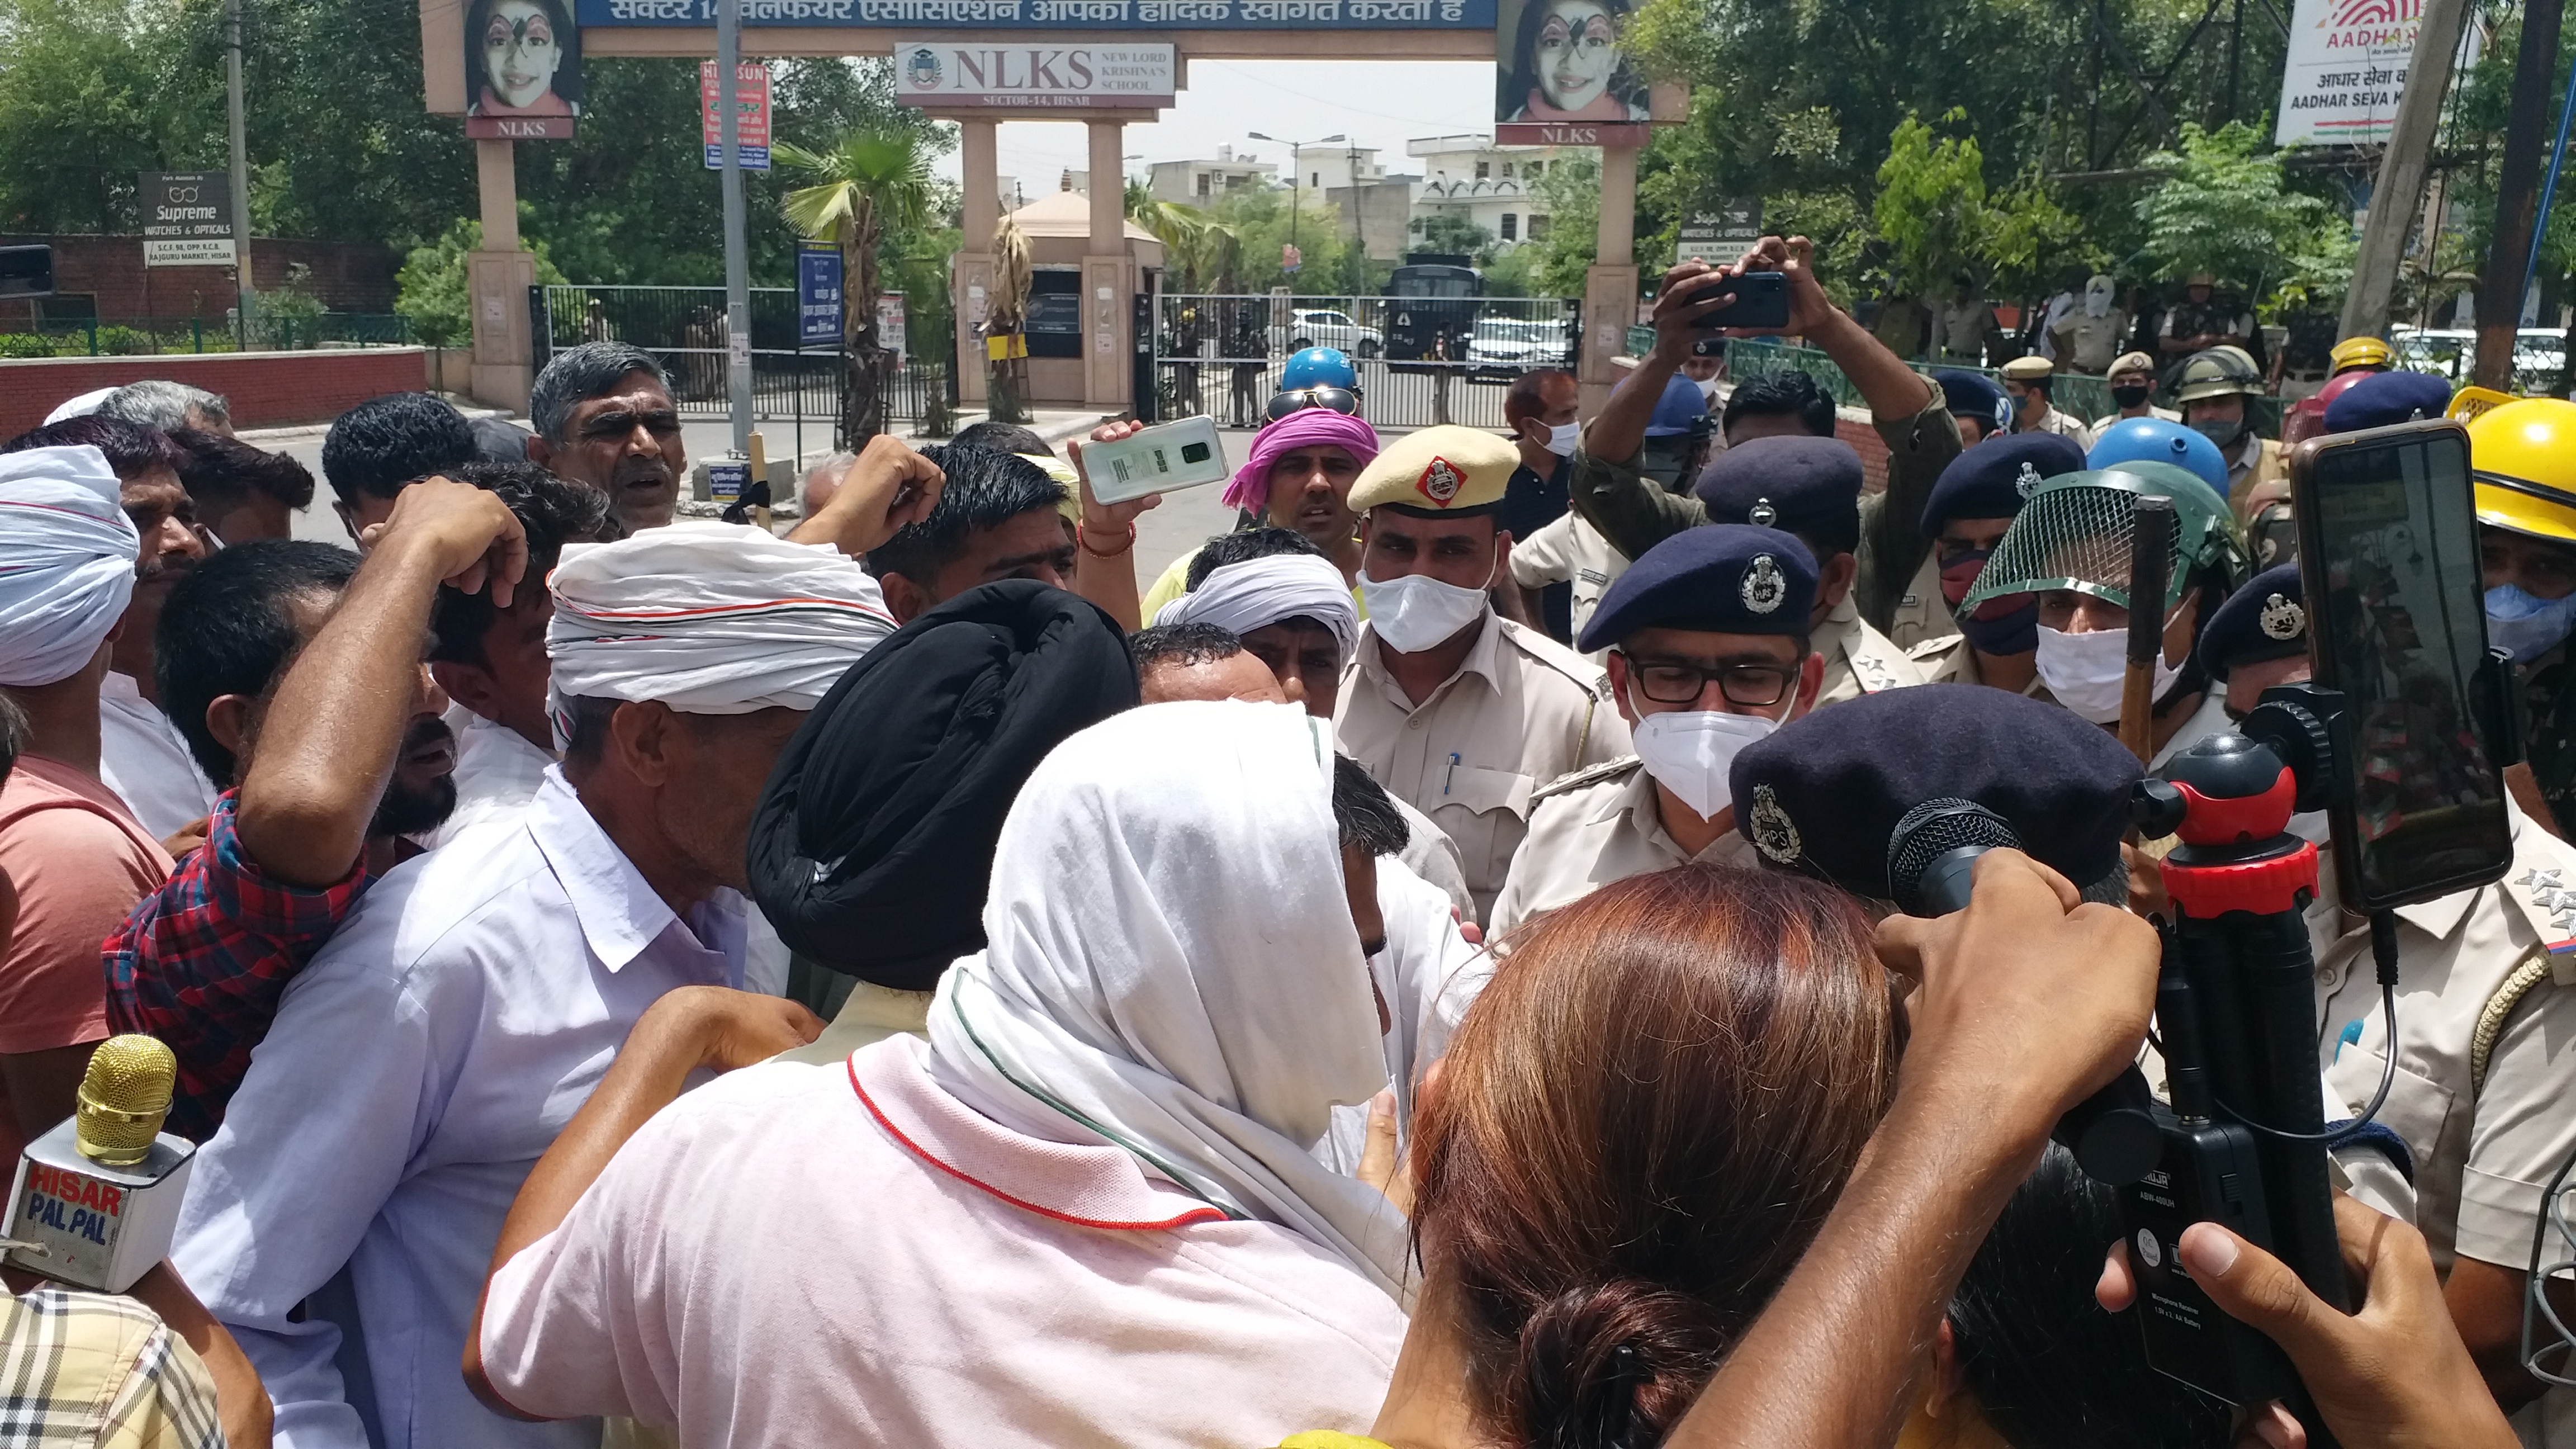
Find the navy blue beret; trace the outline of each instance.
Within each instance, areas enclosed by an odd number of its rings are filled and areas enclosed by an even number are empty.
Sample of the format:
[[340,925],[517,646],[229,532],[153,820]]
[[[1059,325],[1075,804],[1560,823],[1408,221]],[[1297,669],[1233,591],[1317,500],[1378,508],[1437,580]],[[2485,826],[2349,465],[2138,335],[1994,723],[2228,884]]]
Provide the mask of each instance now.
[[2012,414],[2010,399],[1998,383],[1983,374],[1961,370],[1945,370],[1933,374],[1933,380],[1943,393],[1947,410],[1956,418],[1974,417],[1986,421],[1994,431],[2010,431]]
[[2008,518],[2018,515],[2024,500],[2047,478],[2085,469],[2085,452],[2071,439],[2058,434],[2034,432],[1998,437],[1964,450],[1942,470],[1928,499],[1920,528],[1926,537],[1938,537],[1943,524],[1951,518]]
[[1777,529],[1722,523],[1687,528],[1655,544],[1609,587],[1577,643],[1588,652],[1612,647],[1639,630],[1655,627],[1735,634],[1807,636],[1819,581],[1817,565],[1800,539]]
[[1886,868],[1890,835],[1905,812],[1929,799],[1962,798],[1978,803],[2007,820],[2029,854],[2084,888],[2118,868],[2131,791],[2142,769],[2112,734],[2062,707],[1979,684],[1933,684],[1861,696],[1796,720],[1737,755],[1730,776],[1738,829],[1758,847],[1766,865],[1812,875],[1868,899],[1893,899]]
[[2196,647],[2203,669],[2213,677],[2225,678],[2232,665],[2305,654],[2309,638],[2298,564],[2294,561],[2267,569],[2231,594],[2212,616]]
[[2370,376],[2344,390],[2326,408],[2324,423],[2326,433],[2341,433],[2444,416],[2452,395],[2452,384],[2446,379],[2426,372],[2392,371]]
[[1691,489],[1715,523],[1750,524],[1804,534],[1813,530],[1829,536],[1855,529],[1864,479],[1861,461],[1852,447],[1835,439],[1806,436],[1776,436],[1748,440],[1721,451],[1702,471]]

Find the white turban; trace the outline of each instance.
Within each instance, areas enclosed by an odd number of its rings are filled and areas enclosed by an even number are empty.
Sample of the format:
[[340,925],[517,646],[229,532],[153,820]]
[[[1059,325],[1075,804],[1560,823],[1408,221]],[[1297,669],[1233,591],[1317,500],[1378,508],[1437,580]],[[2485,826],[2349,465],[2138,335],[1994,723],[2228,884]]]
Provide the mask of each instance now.
[[682,522],[606,544],[568,545],[548,580],[555,606],[546,641],[555,699],[588,698],[661,702],[679,713],[738,715],[777,705],[810,711],[852,663],[896,628],[876,583],[860,566],[831,547],[787,542],[758,529],[714,522]]
[[71,418],[95,414],[105,400],[120,389],[112,386],[90,391],[68,399],[53,409],[43,421],[48,426]]
[[121,507],[120,483],[99,448],[84,446],[34,448],[0,457],[0,686],[33,687],[60,682],[87,665],[124,612],[135,584],[139,535]]
[[1339,571],[1329,560],[1314,554],[1269,555],[1213,569],[1197,588],[1166,605],[1157,612],[1154,624],[1209,623],[1240,635],[1292,617],[1305,616],[1317,620],[1333,632],[1343,661],[1353,657],[1359,626],[1356,605]]

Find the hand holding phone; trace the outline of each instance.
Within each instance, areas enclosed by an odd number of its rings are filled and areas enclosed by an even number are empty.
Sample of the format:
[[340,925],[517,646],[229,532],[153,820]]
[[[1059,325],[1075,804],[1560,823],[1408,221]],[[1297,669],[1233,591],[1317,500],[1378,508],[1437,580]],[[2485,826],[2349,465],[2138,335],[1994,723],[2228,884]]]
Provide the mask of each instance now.
[[1689,299],[1696,305],[1731,297],[1731,303],[1699,317],[1694,325],[1701,330],[1777,330],[1787,328],[1790,318],[1790,298],[1787,278],[1779,271],[1750,271],[1732,275],[1720,273],[1715,281],[1702,284]]

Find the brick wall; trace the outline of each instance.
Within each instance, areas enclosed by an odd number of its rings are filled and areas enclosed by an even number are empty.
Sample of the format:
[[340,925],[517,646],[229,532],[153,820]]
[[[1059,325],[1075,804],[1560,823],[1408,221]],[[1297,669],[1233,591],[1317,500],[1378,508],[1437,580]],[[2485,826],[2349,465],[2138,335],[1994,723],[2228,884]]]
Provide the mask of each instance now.
[[[54,247],[56,290],[55,315],[67,315],[63,301],[82,294],[95,299],[95,315],[108,319],[224,317],[234,304],[235,286],[230,266],[143,267],[141,237],[128,235],[0,235],[0,245],[44,243]],[[391,313],[401,257],[382,245],[253,238],[252,257],[255,289],[266,291],[284,287],[290,265],[301,264],[311,269],[305,285],[333,311]],[[0,330],[27,328],[32,314],[30,302],[12,299],[0,303]]]
[[1887,482],[1886,465],[1890,450],[1869,420],[1871,416],[1866,409],[1838,408],[1835,436],[1858,453],[1863,464],[1866,490],[1872,493],[1883,491]]
[[422,390],[427,384],[425,352],[416,348],[368,348],[292,352],[0,361],[0,438],[12,437],[37,425],[61,401],[91,390],[151,378],[164,378],[200,387],[227,397],[236,429],[326,422],[357,403],[385,393]]

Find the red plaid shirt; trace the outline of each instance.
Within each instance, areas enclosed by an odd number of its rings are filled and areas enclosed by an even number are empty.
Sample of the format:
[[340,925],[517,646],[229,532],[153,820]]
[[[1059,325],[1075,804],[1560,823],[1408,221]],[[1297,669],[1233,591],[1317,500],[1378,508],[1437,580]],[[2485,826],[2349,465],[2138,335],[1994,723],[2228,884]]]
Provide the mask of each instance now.
[[171,1047],[178,1061],[176,1092],[165,1129],[201,1143],[212,1138],[290,981],[343,922],[371,879],[362,856],[343,880],[318,890],[292,886],[267,877],[244,853],[235,829],[236,792],[226,792],[211,815],[206,844],[183,859],[158,890],[142,898],[104,944],[108,1015],[114,1031],[150,1033]]

